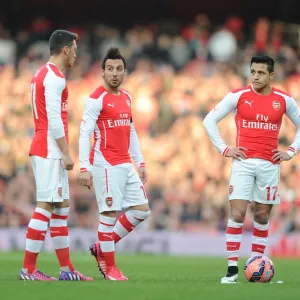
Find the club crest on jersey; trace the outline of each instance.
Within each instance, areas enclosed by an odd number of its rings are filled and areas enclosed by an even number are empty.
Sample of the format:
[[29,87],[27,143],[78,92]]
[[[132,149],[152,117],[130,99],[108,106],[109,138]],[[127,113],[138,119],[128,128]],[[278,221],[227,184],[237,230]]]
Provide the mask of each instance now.
[[68,111],[68,103],[67,102],[63,102],[61,108],[62,111]]
[[233,185],[230,185],[229,188],[229,194],[232,194],[234,188]]
[[279,110],[281,106],[280,101],[274,101],[273,100],[272,105],[275,110]]
[[113,201],[112,197],[107,197],[105,200],[106,203],[108,207],[111,207],[113,202]]
[[62,197],[62,187],[59,187],[58,189],[58,193],[59,197]]
[[126,104],[127,102],[128,107],[131,107],[131,103],[130,99],[126,99]]

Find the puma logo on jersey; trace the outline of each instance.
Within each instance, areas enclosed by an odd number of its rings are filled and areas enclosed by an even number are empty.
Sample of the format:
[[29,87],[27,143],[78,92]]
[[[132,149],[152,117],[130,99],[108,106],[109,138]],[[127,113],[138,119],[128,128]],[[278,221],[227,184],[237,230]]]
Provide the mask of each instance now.
[[110,106],[114,108],[114,103],[108,103],[107,106]]
[[247,101],[246,99],[245,103],[249,105],[251,108],[253,101]]

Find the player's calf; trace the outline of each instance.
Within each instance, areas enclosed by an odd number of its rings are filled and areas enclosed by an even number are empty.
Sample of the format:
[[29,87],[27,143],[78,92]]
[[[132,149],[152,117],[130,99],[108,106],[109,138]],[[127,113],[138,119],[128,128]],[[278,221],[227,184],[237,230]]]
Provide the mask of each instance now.
[[116,222],[112,236],[115,242],[116,243],[123,238],[133,230],[138,225],[142,222],[146,220],[150,215],[150,210],[144,211],[134,209],[130,209],[121,215],[117,222]]

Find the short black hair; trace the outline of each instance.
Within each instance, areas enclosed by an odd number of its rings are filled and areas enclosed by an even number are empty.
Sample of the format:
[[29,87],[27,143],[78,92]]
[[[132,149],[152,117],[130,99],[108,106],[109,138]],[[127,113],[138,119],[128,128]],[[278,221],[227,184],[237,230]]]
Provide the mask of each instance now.
[[253,63],[257,63],[266,64],[267,66],[267,68],[269,72],[270,73],[274,72],[274,68],[275,62],[273,58],[269,56],[253,56],[251,60],[250,67]]
[[73,43],[74,40],[77,40],[78,36],[77,34],[66,30],[55,30],[51,35],[49,40],[50,54],[51,55],[59,54],[61,52],[62,48],[66,46],[71,47]]
[[124,69],[126,69],[126,63],[125,59],[121,54],[119,49],[115,47],[111,47],[107,52],[107,53],[102,62],[102,69],[104,70],[106,65],[106,61],[109,59],[113,59],[113,60],[117,59],[121,59],[122,60],[124,65]]

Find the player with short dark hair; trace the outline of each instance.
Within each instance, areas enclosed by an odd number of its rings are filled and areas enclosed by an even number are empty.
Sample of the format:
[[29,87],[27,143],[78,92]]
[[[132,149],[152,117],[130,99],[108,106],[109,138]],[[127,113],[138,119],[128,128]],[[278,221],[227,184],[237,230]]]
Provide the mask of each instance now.
[[[273,206],[280,203],[279,189],[280,179],[280,164],[284,161],[289,161],[300,149],[300,112],[294,99],[284,92],[273,87],[271,83],[274,78],[274,60],[268,56],[256,56],[251,59],[250,68],[252,85],[230,92],[206,117],[203,123],[212,142],[220,153],[227,157],[233,158],[232,168],[229,186],[230,217],[228,221],[226,232],[226,242],[228,261],[227,275],[221,279],[221,283],[235,283],[238,278],[238,258],[242,234],[242,229],[247,209],[249,203],[254,202],[254,226],[252,238],[252,256],[264,254],[267,241],[270,215]],[[236,147],[228,147],[223,140],[216,124],[231,112],[234,112],[237,131]],[[278,150],[278,137],[284,113],[294,123],[297,128],[295,139],[287,151]]]
[[64,30],[57,30],[52,33],[49,42],[51,56],[49,61],[36,72],[31,82],[31,93],[32,109],[35,126],[35,133],[30,148],[29,154],[31,158],[36,185],[37,206],[29,223],[26,236],[25,254],[23,267],[20,273],[20,280],[54,281],[56,278],[48,276],[37,269],[36,264],[38,255],[42,248],[47,231],[50,223],[50,233],[60,266],[60,280],[93,280],[83,275],[73,267],[70,258],[69,238],[67,220],[70,208],[69,195],[68,171],[73,169],[74,164],[70,154],[68,142],[68,90],[65,78],[62,72],[73,65],[76,58],[77,42],[77,34]]
[[273,58],[269,56],[253,56],[251,60],[250,65],[251,67],[254,63],[257,64],[263,64],[267,66],[267,69],[270,74],[273,73],[274,73],[274,68],[275,62]]
[[124,70],[126,70],[127,66],[125,59],[121,54],[118,48],[111,47],[113,48],[110,48],[103,60],[102,63],[102,70],[105,70],[106,68],[106,64],[107,60],[111,59],[115,60],[117,59],[122,61],[123,62]]
[[[105,278],[109,280],[128,280],[118,269],[115,263],[115,244],[129,233],[150,215],[147,196],[143,185],[147,180],[147,173],[143,156],[140,149],[139,140],[134,127],[131,110],[132,100],[130,93],[120,87],[124,79],[126,68],[126,61],[117,48],[110,48],[103,60],[102,67],[102,77],[105,83],[96,89],[86,101],[80,129],[79,151],[80,161],[80,175],[79,180],[80,184],[89,188],[94,187],[98,204],[100,216],[98,231],[99,242],[94,243],[90,248],[92,254],[96,259],[100,270]],[[116,223],[116,211],[127,209],[120,217]],[[90,152],[90,139],[94,134],[94,144]],[[139,177],[130,159],[133,159],[138,170]]]

